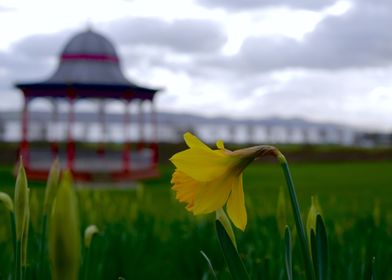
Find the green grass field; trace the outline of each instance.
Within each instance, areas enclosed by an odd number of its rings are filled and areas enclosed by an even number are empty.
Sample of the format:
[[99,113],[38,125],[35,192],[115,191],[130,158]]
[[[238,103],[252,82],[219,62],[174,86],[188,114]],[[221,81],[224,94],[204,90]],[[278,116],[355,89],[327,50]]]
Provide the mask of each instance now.
[[[207,264],[198,251],[203,250],[209,257],[220,279],[228,279],[228,275],[215,233],[213,214],[201,217],[190,215],[174,197],[174,193],[170,189],[170,178],[174,168],[170,165],[161,165],[161,178],[145,181],[142,186],[135,189],[101,190],[77,189],[82,230],[90,224],[96,224],[101,232],[94,242],[93,247],[94,253],[90,263],[90,279],[118,279],[119,275],[127,279],[213,279],[208,270]],[[330,246],[330,279],[368,279],[371,256],[376,256],[376,268],[380,279],[392,279],[392,269],[388,264],[392,263],[392,161],[369,162],[297,163],[291,166],[292,172],[304,218],[309,208],[311,195],[318,195],[327,227]],[[270,164],[256,163],[247,168],[244,175],[244,185],[248,214],[248,225],[245,232],[236,231],[240,255],[253,279],[284,279],[283,268],[283,247],[275,216],[279,187],[285,184],[278,164]],[[33,267],[38,244],[35,235],[40,229],[40,214],[44,191],[42,183],[31,183],[31,225],[29,247],[29,259]],[[7,279],[6,275],[12,270],[12,250],[7,216],[4,207],[0,207],[0,249],[0,279]],[[9,193],[13,196],[14,179],[10,167],[4,166],[0,168],[1,183],[0,191]],[[303,279],[300,269],[301,259],[296,241],[294,263],[297,279]],[[286,222],[293,228],[292,217]]]
[[[292,173],[301,205],[305,213],[310,205],[310,195],[318,195],[326,217],[347,219],[354,218],[372,213],[375,203],[379,203],[386,214],[392,211],[392,161],[378,162],[312,163],[297,163],[291,165]],[[279,164],[253,164],[247,168],[244,174],[244,187],[248,203],[255,205],[254,210],[257,214],[263,216],[274,215],[279,188],[285,184]],[[170,176],[174,169],[171,165],[162,165],[161,170],[161,178],[144,182],[148,192],[158,200],[166,208],[170,207],[172,193],[169,189]]]

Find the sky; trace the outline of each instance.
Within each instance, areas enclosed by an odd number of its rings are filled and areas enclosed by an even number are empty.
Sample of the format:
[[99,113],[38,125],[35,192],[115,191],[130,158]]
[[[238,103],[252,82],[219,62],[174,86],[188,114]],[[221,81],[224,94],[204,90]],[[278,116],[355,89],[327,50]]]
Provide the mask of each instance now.
[[392,31],[392,0],[358,0],[352,1],[312,0],[125,0],[1,0],[0,5],[0,110],[21,108],[21,93],[13,88],[13,82],[41,81],[49,77],[57,68],[58,56],[69,39],[89,26],[112,41],[120,57],[122,69],[131,81],[144,86],[163,88],[156,98],[157,110],[236,118],[298,117],[312,121],[341,123],[368,130],[392,132]]

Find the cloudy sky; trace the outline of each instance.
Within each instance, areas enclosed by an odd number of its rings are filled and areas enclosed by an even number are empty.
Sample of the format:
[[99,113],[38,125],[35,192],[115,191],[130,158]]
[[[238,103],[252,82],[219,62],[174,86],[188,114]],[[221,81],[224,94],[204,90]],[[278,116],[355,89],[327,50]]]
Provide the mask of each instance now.
[[142,85],[165,88],[157,97],[157,106],[159,110],[202,114],[208,116],[228,116],[234,118],[260,118],[272,116],[300,117],[316,121],[338,122],[372,130],[392,131],[392,31],[392,0],[354,0],[350,1],[318,0],[108,0],[65,1],[25,0],[1,0],[0,5],[0,91],[1,97],[0,110],[20,108],[21,94],[12,87],[13,81],[38,81],[49,77],[57,66],[57,57],[65,44],[74,34],[83,30],[90,24],[95,30],[108,37],[115,45],[122,61],[122,67],[129,79]]

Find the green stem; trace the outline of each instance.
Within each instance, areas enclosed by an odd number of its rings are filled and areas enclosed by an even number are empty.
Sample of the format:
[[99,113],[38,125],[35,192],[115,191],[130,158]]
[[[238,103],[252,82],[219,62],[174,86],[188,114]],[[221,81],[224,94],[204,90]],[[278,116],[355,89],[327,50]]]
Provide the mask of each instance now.
[[41,236],[40,244],[39,249],[40,250],[39,253],[38,274],[42,279],[44,278],[43,271],[44,264],[43,266],[44,258],[44,254],[46,242],[47,223],[48,218],[47,214],[44,214],[43,217],[42,221]]
[[289,193],[293,212],[301,248],[305,266],[305,270],[307,278],[312,280],[316,278],[315,277],[313,268],[309,249],[309,245],[306,234],[303,222],[301,217],[301,213],[293,182],[288,164],[284,156],[280,152],[277,156],[283,170]]
[[14,212],[10,212],[10,216],[11,230],[13,246],[13,249],[15,262],[16,264],[16,249],[17,251],[16,244],[16,227],[15,216]]
[[90,248],[86,248],[86,253],[85,251],[86,256],[85,256],[84,273],[84,280],[88,280],[89,279],[88,276],[89,269],[90,253]]
[[22,270],[21,274],[22,273],[21,279],[24,280],[26,279],[27,271],[27,266],[23,265],[22,264],[21,272]]
[[14,279],[16,280],[20,280],[22,279],[22,275],[21,258],[21,252],[22,248],[21,243],[22,243],[20,239],[16,241],[16,252],[15,269],[15,275]]

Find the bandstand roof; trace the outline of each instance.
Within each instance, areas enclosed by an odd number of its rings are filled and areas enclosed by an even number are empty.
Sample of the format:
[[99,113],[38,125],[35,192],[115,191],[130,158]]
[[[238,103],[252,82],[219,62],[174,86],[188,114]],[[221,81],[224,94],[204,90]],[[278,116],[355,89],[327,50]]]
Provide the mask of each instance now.
[[61,54],[58,68],[50,78],[42,82],[26,83],[17,83],[15,86],[23,91],[26,97],[53,97],[62,98],[66,97],[87,98],[110,98],[133,99],[153,99],[154,95],[158,90],[144,87],[134,84],[126,78],[121,70],[120,64],[120,60],[112,43],[105,37],[89,29],[76,35],[66,44],[64,49]]

